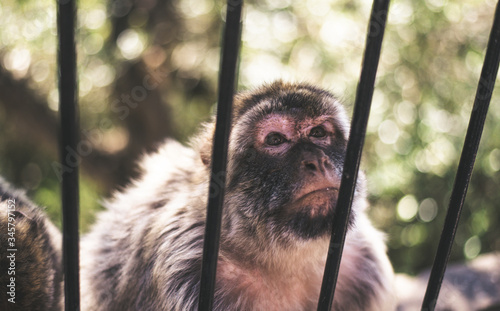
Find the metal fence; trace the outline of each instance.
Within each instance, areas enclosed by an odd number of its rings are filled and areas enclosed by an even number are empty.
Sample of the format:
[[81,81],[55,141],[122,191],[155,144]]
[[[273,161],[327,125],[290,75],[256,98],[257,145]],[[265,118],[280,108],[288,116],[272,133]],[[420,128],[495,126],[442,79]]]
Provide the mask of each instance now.
[[[59,0],[57,9],[58,47],[59,82],[60,141],[60,157],[64,160],[69,156],[68,152],[75,149],[79,141],[78,102],[75,39],[75,23],[76,11],[75,0]],[[65,310],[80,310],[79,289],[79,224],[78,220],[79,214],[79,196],[78,165],[72,170],[62,173],[62,211],[63,217],[62,221],[63,241],[63,269],[65,281],[64,291],[65,299]]]
[[[374,88],[375,80],[389,7],[389,0],[374,0],[368,27],[368,32],[360,78],[357,90],[350,133],[334,222],[328,254],[318,306],[318,310],[331,310],[344,243],[348,219],[352,203]],[[422,310],[434,310],[437,300],[467,191],[497,74],[500,58],[500,7],[498,3],[467,132],[441,237],[422,306]],[[220,63],[218,104],[212,163],[212,172],[211,184],[221,179],[220,172],[226,172],[227,149],[230,127],[233,95],[237,77],[236,73],[241,30],[242,0],[228,0],[222,47],[222,58]],[[63,160],[68,156],[68,150],[75,149],[78,142],[78,117],[75,39],[75,24],[76,8],[74,0],[58,0],[58,33],[59,39],[58,60],[59,64],[60,128],[60,155]],[[63,260],[65,279],[65,310],[80,310],[79,289],[79,256],[78,217],[79,203],[78,180],[78,168],[71,171],[64,171],[62,177],[63,232]],[[219,191],[216,196],[211,196],[208,203],[199,300],[199,310],[212,310],[218,254],[221,219],[224,191]]]

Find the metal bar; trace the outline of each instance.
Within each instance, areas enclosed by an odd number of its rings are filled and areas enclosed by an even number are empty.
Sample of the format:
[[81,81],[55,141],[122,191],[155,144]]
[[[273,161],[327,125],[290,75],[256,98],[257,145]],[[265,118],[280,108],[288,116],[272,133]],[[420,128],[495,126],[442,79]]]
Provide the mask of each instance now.
[[[76,150],[79,137],[78,132],[79,124],[78,120],[76,64],[75,33],[76,6],[73,0],[59,0],[57,12],[58,37],[59,93],[60,128],[60,155],[62,163],[67,164],[73,155],[68,152]],[[72,161],[62,173],[62,206],[63,256],[65,307],[66,311],[80,310],[79,279],[79,224],[78,220],[79,204],[78,161]]]
[[213,147],[210,189],[217,189],[213,195],[209,195],[208,203],[204,243],[199,300],[199,311],[212,310],[219,245],[222,210],[224,198],[228,143],[231,123],[232,106],[236,77],[236,72],[239,48],[240,44],[242,0],[228,0],[227,4],[226,21],[223,34],[222,51],[219,74],[218,101],[216,124]]
[[331,311],[334,295],[347,228],[347,224],[352,204],[366,130],[374,88],[374,84],[379,60],[389,5],[389,0],[374,0],[370,19],[363,63],[359,82],[357,90],[352,122],[343,171],[337,206],[333,221],[333,227],[327,259],[324,272],[322,285],[317,311]]
[[494,20],[488,43],[485,59],[480,78],[465,140],[446,217],[440,241],[424,298],[422,306],[422,310],[431,311],[435,308],[454,239],[473,168],[481,137],[498,70],[500,58],[500,5],[497,3]]

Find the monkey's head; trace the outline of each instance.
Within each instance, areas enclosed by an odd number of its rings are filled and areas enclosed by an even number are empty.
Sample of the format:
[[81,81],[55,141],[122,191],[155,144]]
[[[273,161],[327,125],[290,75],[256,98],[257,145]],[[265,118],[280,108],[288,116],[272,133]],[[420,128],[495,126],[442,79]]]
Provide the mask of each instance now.
[[243,230],[254,236],[266,237],[283,242],[312,239],[325,236],[331,231],[333,215],[335,210],[346,148],[348,132],[348,122],[343,108],[339,102],[331,93],[306,84],[292,84],[276,82],[254,91],[238,95],[235,99],[231,134],[230,138],[225,211],[226,226],[231,230]]

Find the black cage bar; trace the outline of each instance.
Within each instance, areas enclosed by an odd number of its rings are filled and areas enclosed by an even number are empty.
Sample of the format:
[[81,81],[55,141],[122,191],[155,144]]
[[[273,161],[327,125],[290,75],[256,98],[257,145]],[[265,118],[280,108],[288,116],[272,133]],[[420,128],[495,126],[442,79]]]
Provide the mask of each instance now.
[[375,80],[382,44],[389,4],[389,0],[374,0],[369,24],[363,63],[357,91],[353,115],[343,171],[336,209],[333,222],[333,227],[318,305],[317,311],[331,311],[345,238],[348,220],[353,200],[359,167],[370,110]]
[[467,132],[455,180],[443,229],[440,241],[428,283],[422,306],[422,310],[434,310],[439,294],[440,289],[453,243],[462,208],[466,195],[481,137],[498,70],[500,57],[500,5],[497,3],[494,20],[489,39],[485,59],[482,70],[469,123]]
[[[59,44],[58,50],[59,82],[60,140],[60,160],[64,166],[70,157],[69,151],[76,150],[79,137],[77,77],[76,71],[75,27],[76,11],[75,2],[71,0],[59,0],[57,8],[57,24]],[[62,170],[62,204],[63,258],[65,307],[66,311],[80,310],[79,279],[79,194],[78,171],[78,161],[74,161],[68,170]]]
[[223,34],[222,51],[220,64],[216,124],[213,147],[210,188],[214,193],[209,194],[205,232],[199,300],[199,310],[212,310],[218,254],[222,211],[224,198],[226,165],[229,135],[231,123],[231,116],[233,99],[240,38],[242,0],[228,0],[226,11],[226,21]]

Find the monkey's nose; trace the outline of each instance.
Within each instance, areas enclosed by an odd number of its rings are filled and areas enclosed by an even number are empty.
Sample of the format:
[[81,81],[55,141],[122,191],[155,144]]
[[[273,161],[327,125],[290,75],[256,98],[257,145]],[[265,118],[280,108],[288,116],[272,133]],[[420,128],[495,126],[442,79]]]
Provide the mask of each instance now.
[[315,171],[318,169],[318,163],[316,163],[316,161],[305,160],[303,161],[302,162],[302,166],[308,170]]
[[318,156],[314,157],[308,157],[302,160],[301,165],[302,163],[302,168],[306,170],[306,171],[315,172],[319,172],[325,174],[326,171],[332,169],[332,166],[328,157],[326,156]]

